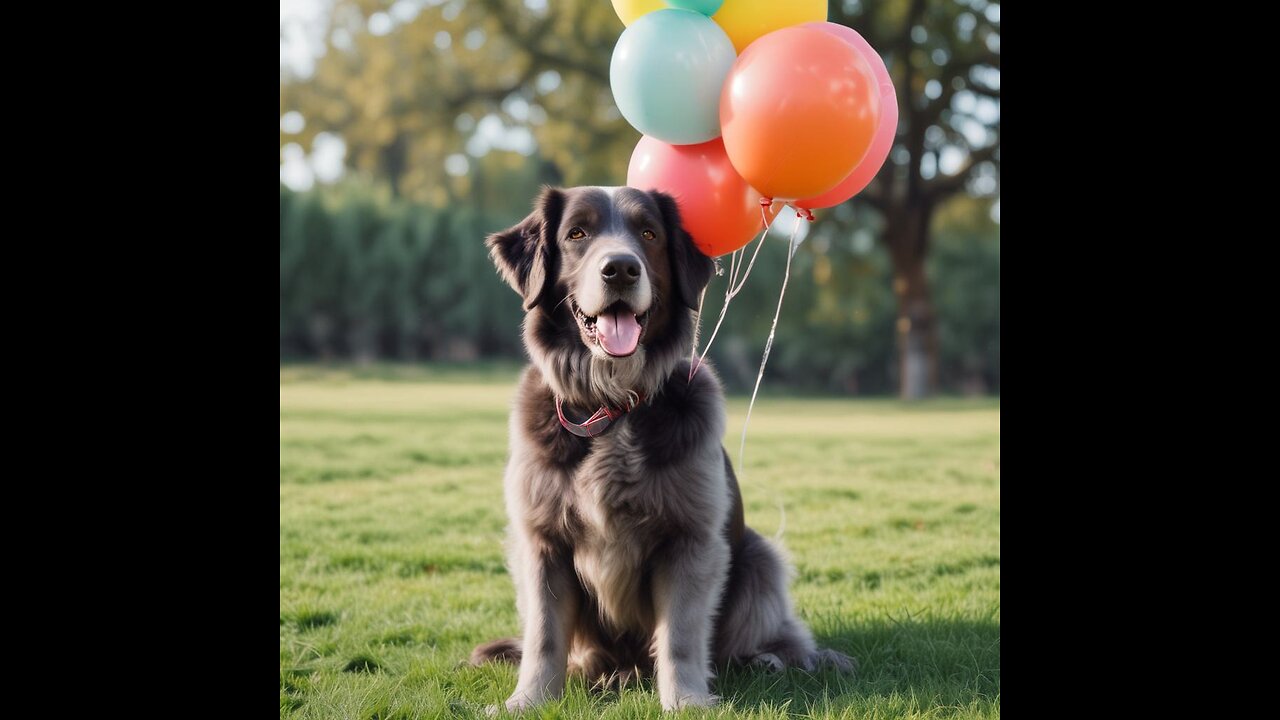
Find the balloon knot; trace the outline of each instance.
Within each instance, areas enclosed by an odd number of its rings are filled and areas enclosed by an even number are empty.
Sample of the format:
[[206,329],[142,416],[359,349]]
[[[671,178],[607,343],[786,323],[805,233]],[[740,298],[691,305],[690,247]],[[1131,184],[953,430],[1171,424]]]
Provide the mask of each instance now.
[[[805,214],[803,217],[809,221],[812,222],[816,219],[811,209],[804,209]],[[802,217],[798,213],[798,217]]]
[[759,204],[763,207],[767,208],[771,206],[773,202],[772,198],[762,197]]

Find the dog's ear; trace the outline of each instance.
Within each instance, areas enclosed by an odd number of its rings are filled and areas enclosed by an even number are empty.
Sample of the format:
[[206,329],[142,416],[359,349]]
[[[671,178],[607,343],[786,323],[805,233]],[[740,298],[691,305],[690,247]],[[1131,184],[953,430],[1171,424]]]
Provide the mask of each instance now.
[[539,304],[554,286],[557,270],[556,238],[564,203],[564,196],[560,189],[545,187],[537,200],[533,212],[517,225],[489,236],[486,241],[492,259],[505,280],[523,297],[525,310],[530,310]]
[[714,261],[699,250],[682,224],[677,203],[671,196],[659,191],[650,191],[651,195],[657,204],[662,214],[668,243],[668,254],[671,260],[675,287],[683,303],[691,309],[697,310],[700,294],[710,280],[714,269]]

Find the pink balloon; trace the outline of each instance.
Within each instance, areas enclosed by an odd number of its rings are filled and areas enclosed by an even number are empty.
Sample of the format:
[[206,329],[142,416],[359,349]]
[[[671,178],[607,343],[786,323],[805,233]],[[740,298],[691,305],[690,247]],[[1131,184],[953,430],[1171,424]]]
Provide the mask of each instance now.
[[833,188],[819,195],[792,202],[793,206],[809,210],[831,207],[851,198],[867,186],[883,166],[893,145],[898,122],[898,108],[895,89],[887,69],[881,57],[861,35],[851,28],[832,22],[810,22],[802,25],[824,31],[851,44],[872,68],[879,88],[881,107],[880,122],[865,156],[846,178]]

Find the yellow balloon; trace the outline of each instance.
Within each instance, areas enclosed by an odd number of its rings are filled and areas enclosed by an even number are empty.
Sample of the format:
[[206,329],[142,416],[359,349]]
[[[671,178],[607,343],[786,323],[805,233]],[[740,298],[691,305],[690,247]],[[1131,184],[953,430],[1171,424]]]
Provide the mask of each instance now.
[[[827,20],[827,0],[725,0],[724,4],[712,17],[730,38],[739,54],[751,43],[759,37],[779,29],[803,23]],[[626,4],[626,0],[614,0],[615,8],[621,3]],[[637,0],[636,4],[642,1],[649,5],[648,0]]]
[[663,0],[612,0],[612,4],[617,14],[624,24],[628,26],[641,16],[654,11],[668,7]]

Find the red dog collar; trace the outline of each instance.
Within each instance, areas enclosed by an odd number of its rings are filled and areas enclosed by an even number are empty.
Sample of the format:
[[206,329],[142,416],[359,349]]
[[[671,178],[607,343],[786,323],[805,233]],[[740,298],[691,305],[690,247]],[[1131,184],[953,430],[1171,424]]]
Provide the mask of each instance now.
[[620,409],[613,409],[606,405],[602,405],[592,416],[582,423],[575,423],[568,420],[565,416],[562,409],[562,401],[558,396],[556,400],[556,408],[559,421],[564,428],[573,434],[582,437],[594,437],[603,433],[615,420],[636,407],[644,398],[643,393],[636,393],[636,400]]

